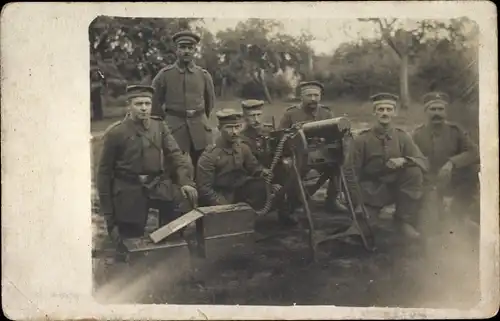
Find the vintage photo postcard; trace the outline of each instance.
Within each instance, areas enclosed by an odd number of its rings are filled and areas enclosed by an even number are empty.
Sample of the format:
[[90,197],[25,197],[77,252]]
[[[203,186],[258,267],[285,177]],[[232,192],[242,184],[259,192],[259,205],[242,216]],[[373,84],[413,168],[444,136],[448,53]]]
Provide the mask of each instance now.
[[479,318],[495,316],[499,305],[499,276],[497,15],[494,4],[486,1],[438,2],[361,2],[59,3],[9,3],[2,12],[1,52],[2,70],[2,299],[5,316],[12,319],[154,319],[162,320],[295,319],[326,319]]

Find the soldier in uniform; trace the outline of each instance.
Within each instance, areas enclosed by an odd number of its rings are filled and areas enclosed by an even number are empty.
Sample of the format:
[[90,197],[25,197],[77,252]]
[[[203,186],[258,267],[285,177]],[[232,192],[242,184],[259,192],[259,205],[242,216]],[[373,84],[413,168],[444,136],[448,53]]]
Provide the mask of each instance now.
[[395,202],[396,208],[394,219],[404,234],[412,238],[417,238],[421,235],[417,230],[418,217],[423,191],[423,172],[427,171],[428,165],[427,161],[408,133],[401,129],[393,126],[392,119],[395,115],[399,98],[395,94],[381,93],[371,97],[373,104],[373,109],[377,122],[374,126],[361,132],[355,137],[346,161],[352,166],[357,174],[364,202],[370,213],[378,213],[381,208]]
[[441,92],[430,92],[423,96],[423,100],[427,122],[416,128],[413,134],[413,139],[422,152],[429,159],[429,171],[425,174],[426,191],[435,186],[442,196],[452,196],[452,205],[454,209],[449,212],[458,214],[473,203],[473,196],[478,183],[478,174],[479,154],[478,147],[464,130],[457,124],[446,120],[446,109],[449,104],[449,96]]
[[217,205],[232,204],[240,202],[246,202],[255,209],[259,209],[264,205],[266,191],[264,177],[270,174],[269,170],[260,165],[248,146],[241,143],[239,136],[241,132],[243,123],[242,114],[232,109],[224,109],[216,113],[219,123],[220,134],[214,145],[208,146],[202,154],[198,162],[196,180],[201,204],[212,206]]
[[[279,125],[279,129],[284,129],[289,128],[296,124],[333,118],[334,116],[330,108],[320,103],[322,92],[324,88],[322,84],[316,81],[311,81],[309,82],[302,82],[299,84],[299,88],[301,96],[301,103],[288,108],[282,118]],[[339,188],[339,173],[337,168],[329,168],[326,170],[331,171],[327,191],[327,198],[325,204],[326,209],[333,212],[347,212],[347,208],[339,202],[338,198]]]
[[[150,208],[159,208],[159,225],[163,225],[176,218],[177,213],[176,208],[178,204],[184,203],[184,211],[191,209],[184,201],[188,200],[190,204],[197,204],[197,193],[192,176],[192,168],[186,156],[180,150],[167,125],[162,121],[150,118],[152,99],[154,88],[147,86],[127,86],[127,99],[129,107],[129,113],[121,122],[117,122],[107,129],[103,139],[103,145],[97,170],[97,185],[100,201],[101,210],[106,219],[108,233],[117,242],[120,250],[120,239],[142,237]],[[165,164],[169,164],[170,168],[165,168]],[[176,174],[173,180],[170,174]]]
[[177,46],[177,59],[175,63],[160,70],[152,81],[152,85],[155,90],[153,101],[152,115],[166,121],[181,150],[190,155],[194,168],[198,159],[205,147],[212,143],[212,130],[207,120],[215,104],[215,94],[213,81],[211,75],[204,69],[196,65],[193,60],[196,47],[200,40],[199,36],[189,31],[182,31],[174,35],[173,39]]
[[259,162],[265,166],[271,165],[267,163],[271,160],[265,159],[263,154],[262,156],[261,150],[263,142],[263,138],[269,135],[273,128],[272,124],[266,124],[262,122],[262,118],[264,102],[263,100],[246,100],[241,103],[245,125],[245,126],[241,133],[241,141],[249,146],[250,149]]

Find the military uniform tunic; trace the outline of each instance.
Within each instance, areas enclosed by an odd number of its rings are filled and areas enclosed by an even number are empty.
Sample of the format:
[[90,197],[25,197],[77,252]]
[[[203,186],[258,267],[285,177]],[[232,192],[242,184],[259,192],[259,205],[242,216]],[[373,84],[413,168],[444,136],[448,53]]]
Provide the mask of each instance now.
[[193,151],[203,150],[206,146],[212,143],[212,130],[208,122],[208,118],[215,104],[215,95],[214,86],[212,78],[208,72],[193,63],[185,69],[181,67],[178,63],[163,68],[152,81],[152,87],[156,90],[153,98],[152,115],[161,117],[165,119],[181,150],[186,153]]
[[[241,189],[250,180],[257,177],[263,168],[252,154],[248,146],[240,142],[230,145],[220,137],[214,145],[207,147],[201,156],[198,163],[196,179],[199,196],[201,201],[211,205],[230,204],[238,201],[238,189]],[[250,196],[255,191],[247,190],[243,191]]]
[[250,149],[252,153],[262,165],[267,161],[262,153],[264,146],[265,141],[263,140],[269,135],[273,128],[271,124],[263,124],[260,129],[256,129],[252,127],[248,127],[243,130],[240,135],[242,143],[246,144]]
[[[147,218],[148,210],[148,200],[173,201],[179,191],[174,191],[170,175],[175,174],[178,185],[194,185],[192,178],[192,166],[180,150],[167,125],[161,121],[151,119],[146,127],[136,124],[132,119],[127,117],[122,122],[116,123],[106,131],[97,172],[97,186],[102,213],[113,213],[115,221],[120,222],[143,224]],[[149,175],[151,180],[141,183],[139,175]],[[164,164],[171,166],[164,172]]]
[[445,122],[442,126],[438,127],[432,126],[428,124],[423,124],[415,129],[413,135],[413,139],[416,144],[429,161],[429,175],[435,177],[444,164],[450,161],[454,164],[454,168],[458,170],[479,162],[479,157],[477,145],[473,142],[465,131],[457,124],[449,122]]
[[[476,215],[473,219],[479,220],[479,211],[467,210],[470,206],[475,204],[474,199],[478,190],[479,153],[477,145],[472,141],[468,135],[459,125],[449,122],[445,122],[442,126],[436,127],[429,124],[424,124],[416,128],[413,134],[413,138],[415,142],[419,147],[424,155],[429,159],[430,167],[428,172],[425,176],[425,185],[429,203],[425,203],[434,211],[437,205],[431,201],[434,197],[433,190],[434,186],[439,187],[440,196],[452,196],[452,200],[450,213],[469,215]],[[443,165],[449,161],[453,163],[453,169],[451,175],[451,181],[445,183],[438,181],[438,174]]]
[[[348,156],[348,161],[354,169],[357,174],[362,191],[365,203],[377,207],[382,207],[389,204],[396,198],[395,192],[404,194],[413,199],[420,199],[423,192],[421,172],[428,170],[428,164],[426,159],[422,154],[418,147],[413,141],[410,135],[403,130],[398,128],[390,127],[386,130],[378,124],[372,128],[362,131],[355,137]],[[391,158],[399,158],[402,157],[406,158],[408,162],[401,169],[390,169],[386,166],[386,162]],[[393,185],[396,190],[389,190],[388,184]],[[415,179],[408,179],[415,175],[419,177]]]

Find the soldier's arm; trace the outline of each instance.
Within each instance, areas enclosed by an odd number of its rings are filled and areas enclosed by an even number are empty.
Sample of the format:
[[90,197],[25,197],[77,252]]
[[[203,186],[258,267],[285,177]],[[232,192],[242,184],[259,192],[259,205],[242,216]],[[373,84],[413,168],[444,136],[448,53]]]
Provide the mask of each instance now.
[[460,153],[451,157],[450,156],[450,160],[453,164],[455,168],[462,168],[474,164],[478,163],[480,158],[479,155],[479,150],[477,144],[474,143],[470,137],[467,132],[457,127]]
[[180,149],[168,126],[165,122],[161,122],[162,130],[162,143],[164,151],[165,156],[167,159],[167,163],[172,165],[176,172],[179,185],[183,186],[186,185],[195,186],[193,178],[194,171],[192,163],[189,160],[187,156]]
[[291,119],[289,114],[285,112],[285,113],[282,117],[279,124],[278,129],[283,129],[290,128],[292,125]]
[[118,138],[111,132],[107,132],[103,137],[103,144],[97,169],[96,181],[96,185],[99,197],[100,205],[100,209],[102,213],[113,213],[112,196],[112,184],[113,170],[115,165],[116,155],[118,151]]
[[211,205],[221,205],[228,204],[228,202],[223,196],[218,194],[214,189],[215,175],[215,165],[216,157],[209,152],[211,151],[205,150],[200,157],[197,164],[196,173],[196,183],[198,191],[199,197],[207,202]]
[[262,172],[264,168],[258,161],[247,144],[243,143],[241,143],[241,145],[243,156],[244,161],[243,165],[250,175],[251,176],[256,176]]
[[215,88],[212,77],[208,71],[204,70],[203,72],[205,83],[204,99],[205,101],[205,112],[207,117],[209,117],[212,111],[215,106],[215,98],[216,100]]
[[423,154],[420,149],[415,143],[412,138],[408,133],[401,131],[400,138],[402,141],[403,150],[402,151],[403,157],[404,157],[413,164],[421,168],[424,172],[428,171],[429,167],[428,160]]
[[164,119],[165,115],[165,111],[163,109],[163,102],[166,92],[166,87],[165,80],[163,76],[165,71],[161,70],[157,75],[153,78],[151,86],[155,89],[152,100],[152,105],[151,116],[155,117],[159,117]]

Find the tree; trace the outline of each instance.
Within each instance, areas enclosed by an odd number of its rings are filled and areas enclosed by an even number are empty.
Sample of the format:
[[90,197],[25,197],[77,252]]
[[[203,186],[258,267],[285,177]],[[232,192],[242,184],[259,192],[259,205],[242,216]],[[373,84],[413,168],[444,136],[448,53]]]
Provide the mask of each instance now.
[[280,72],[284,72],[287,67],[292,67],[299,73],[305,62],[311,49],[308,43],[312,38],[305,33],[298,37],[293,37],[282,32],[283,27],[281,23],[268,19],[249,19],[240,23],[233,29],[228,29],[217,33],[216,37],[219,43],[219,52],[221,56],[221,69],[225,83],[237,83],[242,86],[253,83],[261,88],[266,98],[270,103],[272,99],[268,86],[269,78]]
[[120,74],[129,81],[140,82],[155,75],[160,69],[172,61],[172,56],[175,52],[175,46],[172,40],[172,35],[180,30],[189,29],[192,23],[201,19],[198,18],[133,18],[98,16],[90,25],[89,29],[90,51],[91,60],[95,60],[99,65],[107,61],[118,69]]

